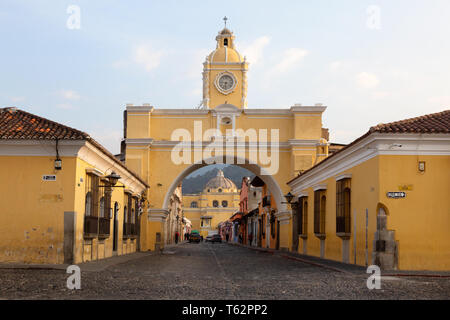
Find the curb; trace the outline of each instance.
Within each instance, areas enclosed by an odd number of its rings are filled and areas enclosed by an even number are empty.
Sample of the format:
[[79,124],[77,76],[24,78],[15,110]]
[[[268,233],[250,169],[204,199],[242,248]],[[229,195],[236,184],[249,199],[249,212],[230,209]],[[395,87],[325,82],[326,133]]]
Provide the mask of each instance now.
[[[295,256],[295,253],[287,254],[277,250],[257,247],[253,247],[245,245],[238,243],[226,243],[228,244],[250,249],[257,251],[269,253],[275,255],[275,254],[287,259],[297,261],[326,269],[332,270],[333,271],[351,275],[357,274],[357,273],[337,268],[323,264],[311,261]],[[440,274],[426,274],[404,273],[386,273],[381,276],[400,277],[413,277],[436,278],[441,278],[443,279],[450,278],[450,275],[444,274],[446,275]],[[364,266],[360,266],[358,267],[364,268]],[[351,266],[356,266],[355,264]]]

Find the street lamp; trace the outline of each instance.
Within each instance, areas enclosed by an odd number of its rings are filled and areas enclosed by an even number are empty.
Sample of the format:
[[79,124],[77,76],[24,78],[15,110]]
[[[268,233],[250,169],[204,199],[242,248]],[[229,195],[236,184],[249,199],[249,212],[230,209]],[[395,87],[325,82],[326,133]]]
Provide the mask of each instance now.
[[298,206],[298,202],[292,202],[292,200],[293,200],[295,196],[290,192],[289,193],[285,195],[286,200],[287,200],[290,205],[292,210],[297,210]]
[[115,186],[116,185],[118,181],[121,177],[113,171],[112,170],[111,174],[106,177],[108,179],[111,186]]
[[108,185],[100,185],[99,187],[117,188],[125,188],[125,186],[115,186],[120,178],[122,177],[120,176],[113,171],[107,176],[106,177],[109,183]]
[[290,191],[289,193],[285,195],[285,197],[289,204],[291,204],[292,200],[293,200],[294,196]]

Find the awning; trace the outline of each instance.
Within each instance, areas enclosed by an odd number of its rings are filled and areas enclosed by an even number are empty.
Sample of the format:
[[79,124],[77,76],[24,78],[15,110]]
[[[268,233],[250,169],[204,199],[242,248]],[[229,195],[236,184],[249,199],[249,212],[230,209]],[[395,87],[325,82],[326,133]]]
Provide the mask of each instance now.
[[234,221],[242,219],[242,215],[241,213],[237,213],[233,215],[229,220],[230,222],[234,222]]

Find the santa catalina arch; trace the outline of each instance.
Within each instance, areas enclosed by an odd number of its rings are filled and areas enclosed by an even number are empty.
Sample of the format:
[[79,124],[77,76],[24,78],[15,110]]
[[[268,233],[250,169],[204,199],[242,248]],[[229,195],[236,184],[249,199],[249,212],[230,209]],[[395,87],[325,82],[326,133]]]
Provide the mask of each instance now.
[[280,222],[280,248],[291,248],[291,212],[284,202],[283,196],[289,189],[285,183],[328,156],[328,132],[322,125],[322,115],[327,107],[321,105],[311,106],[294,105],[283,109],[261,109],[248,107],[247,94],[247,74],[250,63],[235,48],[233,32],[225,28],[216,35],[217,46],[203,63],[203,94],[202,107],[195,109],[162,109],[149,105],[127,105],[124,115],[124,141],[122,147],[127,165],[142,177],[149,185],[148,199],[150,207],[141,217],[140,250],[154,250],[157,242],[162,242],[165,219],[168,213],[168,203],[170,196],[182,180],[190,173],[203,166],[215,163],[227,163],[244,167],[261,177],[273,194],[277,205],[277,218]]

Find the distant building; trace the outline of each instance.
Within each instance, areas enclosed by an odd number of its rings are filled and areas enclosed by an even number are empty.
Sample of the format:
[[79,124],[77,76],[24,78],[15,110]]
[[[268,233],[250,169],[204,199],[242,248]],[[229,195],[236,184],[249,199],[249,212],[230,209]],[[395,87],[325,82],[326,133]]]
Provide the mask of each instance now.
[[182,207],[182,188],[181,183],[175,190],[170,199],[169,209],[169,213],[165,221],[166,226],[165,239],[165,244],[171,244],[175,243],[175,235],[177,231],[178,233],[180,242],[183,238],[183,232],[185,221],[182,221],[184,217]]
[[225,177],[223,171],[219,169],[217,176],[207,182],[202,192],[198,194],[187,194],[183,195],[183,211],[185,215],[192,223],[192,229],[199,230],[201,235],[205,237],[212,232],[217,232],[218,226],[220,222],[225,221],[239,209],[239,193],[235,184],[229,179]]

